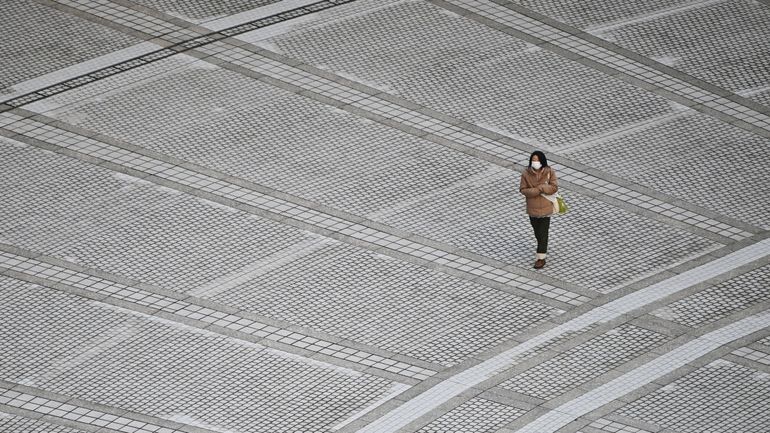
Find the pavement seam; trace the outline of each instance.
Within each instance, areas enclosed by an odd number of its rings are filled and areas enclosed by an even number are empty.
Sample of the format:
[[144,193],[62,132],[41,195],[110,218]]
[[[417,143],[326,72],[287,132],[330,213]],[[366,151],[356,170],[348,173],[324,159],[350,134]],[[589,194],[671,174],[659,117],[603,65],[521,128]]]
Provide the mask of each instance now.
[[[322,0],[315,3],[281,12],[246,23],[236,25],[228,28],[200,35],[191,30],[187,34],[188,38],[174,43],[155,38],[151,41],[165,45],[170,45],[150,53],[131,58],[121,62],[89,72],[68,80],[55,84],[0,102],[0,113],[79,87],[123,72],[144,65],[211,43],[217,40],[233,36],[289,20],[351,2],[356,0]],[[84,12],[88,10],[88,6],[82,6],[84,10],[62,5],[52,0],[34,0],[43,2],[49,6],[54,6],[84,13],[101,24],[110,25],[119,30],[135,32],[133,28]],[[96,0],[66,0],[66,2],[76,5],[91,3]],[[107,2],[111,8],[123,7],[114,3]],[[160,20],[164,24],[169,24]]]
[[439,366],[379,349],[374,352],[345,344],[341,339],[310,335],[302,330],[282,327],[278,324],[252,318],[253,314],[212,302],[155,288],[151,291],[131,285],[120,283],[88,273],[84,270],[77,271],[16,254],[0,244],[0,274],[123,308],[128,308],[151,316],[155,315],[224,336],[282,350],[305,357],[322,360],[348,368],[356,365],[356,370],[392,379],[395,374],[412,382],[426,379],[437,373]]
[[[709,212],[691,204],[673,205],[674,199],[651,196],[648,190],[639,195],[640,188],[606,180],[609,176],[598,176],[594,178],[580,165],[566,160],[561,163],[568,167],[562,173],[562,179],[577,191],[602,200],[614,205],[623,204],[625,208],[632,208],[636,213],[692,231],[697,234],[724,243],[726,238],[738,240],[750,235],[752,228],[737,221],[731,221],[726,224],[727,219],[713,215],[702,220]],[[319,87],[304,83],[289,83],[298,86],[291,91],[329,104],[330,100],[316,97],[317,94],[343,103],[331,105],[384,124],[442,145],[446,146],[448,141],[454,144],[449,147],[480,158],[480,153],[490,156],[483,159],[506,168],[513,166],[506,161],[516,158],[522,160],[526,159],[531,146],[521,143],[515,143],[519,146],[499,146],[495,141],[511,142],[511,140],[498,134],[473,134],[464,122],[452,119],[444,128],[449,132],[437,131],[433,125],[427,132],[421,127],[425,120],[424,110],[406,108],[404,101],[363,85],[359,85],[352,89],[354,95],[357,90],[372,98],[386,99],[386,108],[398,107],[402,112],[414,112],[405,119],[388,113],[378,113],[365,106],[361,107],[354,100],[348,101],[318,91]],[[287,66],[313,75],[316,81],[326,80],[347,87],[351,91],[348,81],[327,72],[287,59],[280,55],[252,45],[252,56],[269,54],[267,58],[281,62]],[[286,81],[285,77],[270,75],[268,71],[257,71],[241,58],[235,59],[225,57],[225,64],[239,66],[265,77]],[[169,57],[177,52],[171,47],[145,56],[157,55],[152,61]],[[200,45],[230,44],[217,38]],[[470,140],[457,137],[458,127],[463,127],[466,136],[470,136]],[[419,113],[418,125],[409,125],[407,119],[416,117],[413,113]],[[250,44],[240,44],[240,46],[232,45],[231,50],[245,50]],[[221,51],[205,54],[222,60],[223,55]],[[437,124],[437,113],[431,113],[426,115]],[[89,2],[97,0],[56,0],[71,2]],[[190,23],[189,25],[202,29],[206,27]],[[237,72],[244,73],[236,68],[228,68]],[[210,58],[203,56],[203,60],[211,62]],[[560,158],[551,158],[555,162],[560,162]],[[133,67],[142,66],[141,61]],[[515,168],[520,171],[521,167],[516,164]],[[328,85],[319,88],[328,90]],[[275,81],[266,81],[275,85]],[[448,120],[447,116],[440,116]]]
[[43,420],[57,421],[61,423],[66,420],[85,425],[125,432],[127,428],[133,433],[216,433],[216,431],[133,412],[68,396],[5,380],[0,380],[0,404],[46,416]]
[[[545,23],[516,11],[509,4],[501,5],[494,0],[474,0],[473,5],[467,0],[427,0],[435,5],[464,16],[494,29],[532,43],[557,54],[645,89],[676,102],[765,138],[770,138],[770,115],[746,106],[750,103],[741,104],[730,99],[722,94],[716,94],[676,77],[664,73],[653,67],[606,48],[602,45],[596,45],[586,39]],[[737,95],[730,93],[733,99],[745,99]],[[537,27],[537,36],[533,35],[532,27]]]
[[[23,119],[26,125],[16,130],[0,121],[0,131],[6,129],[23,142],[91,163],[234,208],[278,221],[317,234],[458,277],[521,296],[560,309],[589,302],[592,292],[578,289],[564,290],[542,277],[530,278],[503,268],[497,261],[456,249],[435,241],[428,241],[410,234],[402,234],[388,227],[372,228],[358,218],[351,221],[294,201],[290,201],[224,180],[219,176],[214,176],[151,157],[144,154],[75,134],[29,119]],[[55,130],[55,136],[46,135]]]
[[595,308],[569,321],[529,339],[519,345],[446,379],[415,397],[387,412],[360,429],[359,433],[374,433],[395,432],[447,400],[507,370],[529,351],[537,348],[568,332],[579,332],[587,327],[608,322],[658,301],[696,284],[729,272],[733,269],[746,264],[761,260],[770,253],[770,239],[763,239],[757,243],[675,276]]
[[[629,59],[654,69],[663,74],[686,82],[701,89],[756,111],[760,113],[770,115],[770,108],[729,90],[647,57],[586,31],[538,13],[533,10],[510,1],[500,0],[489,0],[523,15],[527,16],[549,26],[556,28]],[[675,9],[682,9],[707,6],[711,3],[719,3],[727,0],[710,0],[685,4]]]
[[[744,223],[730,220],[729,225],[719,220],[728,221],[724,216],[715,217],[703,215],[711,212],[690,204],[672,205],[674,201],[669,198],[663,199],[646,194],[639,194],[629,187],[593,176],[574,167],[576,164],[568,162],[557,156],[550,159],[566,166],[558,168],[563,186],[582,194],[657,221],[686,230],[692,233],[724,244],[750,236],[751,232],[744,229],[755,230]],[[467,139],[460,139],[456,130],[464,125],[447,126],[453,135],[440,134],[438,130],[426,130],[424,125],[412,125],[392,113],[379,113],[336,98],[304,88],[302,82],[294,83],[284,80],[279,84],[270,79],[283,80],[275,76],[269,76],[229,61],[215,62],[210,58],[219,58],[216,54],[210,57],[200,56],[201,60],[213,63],[226,69],[271,84],[300,95],[343,110],[360,117],[368,119],[417,137],[488,162],[502,168],[514,170],[521,173],[525,167],[519,163],[510,163],[511,159],[526,160],[529,154],[523,151],[517,153],[510,149],[491,151],[493,145],[488,137],[481,138],[486,142],[484,146],[477,146],[479,140],[469,143]],[[467,129],[463,129],[465,135],[474,135]],[[371,95],[372,100],[383,95]],[[400,106],[404,113],[410,109]],[[441,190],[427,195],[445,192]],[[423,114],[419,109],[413,112]],[[189,54],[196,56],[195,52]]]
[[[523,165],[511,161],[526,161],[534,147],[478,126],[452,118],[360,84],[354,86],[347,80],[316,68],[290,60],[279,54],[254,46],[244,45],[227,47],[229,41],[220,41],[202,49],[201,59],[245,75],[255,74],[254,78],[282,88],[416,136],[467,154],[505,168],[523,171]],[[604,201],[615,200],[638,212],[648,212],[716,234],[736,241],[750,235],[754,229],[744,223],[721,216],[721,221],[714,221],[715,216],[703,217],[711,212],[688,203],[677,204],[678,200],[662,195],[656,196],[627,181],[605,180],[612,177],[605,174],[593,175],[587,167],[559,156],[549,158],[560,165],[560,180]],[[214,58],[225,63],[214,62]]]

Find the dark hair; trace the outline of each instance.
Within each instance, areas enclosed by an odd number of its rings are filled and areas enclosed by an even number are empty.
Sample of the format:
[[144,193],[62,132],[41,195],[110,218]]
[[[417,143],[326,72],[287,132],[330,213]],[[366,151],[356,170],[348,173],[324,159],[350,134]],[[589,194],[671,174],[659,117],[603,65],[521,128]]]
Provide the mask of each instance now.
[[530,156],[529,161],[529,165],[527,166],[531,167],[532,165],[532,159],[534,156],[538,156],[540,162],[543,167],[547,167],[548,165],[547,159],[545,155],[542,151],[534,151]]

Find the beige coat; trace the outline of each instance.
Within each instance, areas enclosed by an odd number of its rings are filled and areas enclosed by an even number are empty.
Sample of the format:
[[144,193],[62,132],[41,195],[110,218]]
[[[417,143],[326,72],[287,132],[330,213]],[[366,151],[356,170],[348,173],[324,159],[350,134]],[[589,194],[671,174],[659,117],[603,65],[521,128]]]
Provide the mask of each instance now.
[[537,171],[529,167],[524,171],[521,177],[519,190],[526,198],[527,214],[534,217],[548,216],[553,214],[553,203],[540,194],[555,194],[558,190],[558,180],[555,171],[549,166]]

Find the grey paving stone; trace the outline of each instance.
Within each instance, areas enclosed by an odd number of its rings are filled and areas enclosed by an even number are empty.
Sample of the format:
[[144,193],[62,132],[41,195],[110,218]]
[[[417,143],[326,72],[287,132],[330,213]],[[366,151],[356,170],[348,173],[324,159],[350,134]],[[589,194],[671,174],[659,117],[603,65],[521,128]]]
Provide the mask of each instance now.
[[[770,61],[770,55],[762,48],[770,35],[770,6],[750,0],[726,2],[706,2],[703,6],[636,23],[632,22],[604,32],[600,31],[598,35],[624,47],[706,81],[737,93],[770,87],[770,72],[766,66]],[[758,98],[756,102],[765,103],[765,98]]]
[[[625,124],[629,124],[670,112],[669,103],[661,97],[639,89],[594,70],[567,60],[555,54],[535,48],[515,38],[422,2],[406,2],[341,21],[271,39],[271,43],[286,54],[366,83],[371,83],[384,90],[465,120],[499,130],[530,144],[550,146],[555,149],[577,137],[586,137]],[[430,19],[430,28],[421,24]],[[352,33],[363,37],[350,38]]]
[[524,410],[481,398],[473,398],[417,431],[423,433],[488,433],[495,432],[504,425],[524,414]]
[[[561,188],[562,193],[573,210],[566,215],[552,218],[549,242],[549,257],[556,266],[542,269],[545,274],[559,277],[588,289],[606,293],[681,260],[708,252],[719,244],[609,205],[592,198]],[[523,200],[515,195],[520,175],[511,171],[472,182],[455,189],[445,189],[381,219],[386,223],[508,263],[529,267],[534,257],[535,241],[528,218],[524,213]],[[635,233],[633,240],[628,238],[628,233]]]
[[590,0],[576,3],[553,0],[513,0],[517,3],[534,11],[582,29],[634,18],[652,14],[660,10],[688,4],[688,0],[655,0],[640,2],[606,2],[599,0]]
[[131,0],[135,3],[187,19],[198,21],[205,19],[212,19],[217,17],[230,15],[268,5],[278,2],[280,0],[232,0],[224,2],[218,2],[206,0]]
[[144,183],[86,163],[29,147],[15,148],[6,144],[0,146],[3,181],[12,191],[1,210],[4,241],[91,267],[97,268],[177,291],[191,290],[224,274],[231,273],[277,251],[308,238],[308,234],[297,229],[183,195],[178,192]]
[[763,302],[770,301],[770,266],[765,266],[701,291],[652,312],[651,314],[688,326],[697,327],[719,320],[729,315]]
[[121,49],[140,42],[139,39],[48,7],[31,0],[8,0],[3,2],[3,14],[0,29],[0,75],[0,99],[3,92],[17,83]]
[[43,421],[0,412],[0,430],[6,433],[80,433],[83,431],[69,427],[53,424]]
[[770,375],[719,359],[638,400],[619,410],[618,414],[649,422],[684,433],[709,431],[751,433],[764,433],[770,423],[770,413],[766,409],[770,403]]
[[621,134],[594,141],[584,148],[566,152],[569,157],[611,173],[676,197],[760,227],[770,228],[770,204],[765,200],[755,200],[751,198],[765,196],[768,192],[767,185],[770,180],[770,172],[764,168],[770,163],[770,157],[766,151],[770,141],[699,113],[689,112],[682,115],[670,117]]
[[[225,70],[199,67],[173,71],[180,63],[173,59],[165,63],[169,75],[57,113],[54,117],[154,150],[197,163],[308,199],[358,214],[367,214],[446,186],[485,169],[489,164],[404,133]],[[105,88],[117,87],[121,82],[106,82],[95,86]],[[125,110],[135,111],[136,115],[126,119]],[[144,76],[145,71],[137,71],[137,77]]]
[[326,430],[392,391],[395,384],[386,380],[309,360],[251,344],[239,344],[227,338],[129,312],[40,287],[0,277],[3,316],[6,322],[2,329],[2,358],[0,376],[21,383],[94,402],[127,409],[187,424],[245,431],[317,431]]
[[302,258],[216,295],[212,299],[295,324],[325,331],[341,337],[428,361],[449,365],[454,365],[477,353],[511,339],[527,328],[542,322],[558,312],[552,308],[512,295],[342,244],[334,244],[315,251]]
[[547,400],[553,399],[559,395],[607,372],[651,350],[667,341],[664,335],[639,327],[625,324],[563,353],[500,384],[503,388]]

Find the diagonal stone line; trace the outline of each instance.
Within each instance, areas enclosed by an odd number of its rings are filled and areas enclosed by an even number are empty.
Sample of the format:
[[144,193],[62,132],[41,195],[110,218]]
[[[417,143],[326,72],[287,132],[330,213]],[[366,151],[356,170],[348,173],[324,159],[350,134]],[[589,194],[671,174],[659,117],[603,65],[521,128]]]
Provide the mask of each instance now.
[[[95,72],[42,90],[33,95],[22,105],[41,99],[35,94],[40,93],[50,96],[90,83],[111,75],[169,57],[186,49],[198,47],[198,51],[229,63],[334,100],[341,103],[343,109],[353,109],[354,114],[369,113],[399,124],[479,152],[509,161],[514,160],[522,161],[528,159],[529,146],[522,144],[528,150],[522,150],[500,143],[511,140],[488,131],[483,131],[484,135],[469,131],[464,122],[454,120],[446,121],[436,118],[435,114],[428,114],[404,106],[403,101],[391,102],[399,99],[356,83],[360,90],[341,84],[342,79],[333,80],[307,71],[313,68],[307,66],[295,67],[296,61],[290,61],[277,54],[260,48],[248,50],[227,42],[214,32],[204,37],[185,42],[187,48],[181,50],[172,46]],[[703,230],[727,239],[740,240],[753,235],[749,231],[726,222],[711,218],[687,208],[669,203],[663,200],[587,173],[567,162],[562,162],[562,180],[587,189],[626,203],[643,211],[648,212],[683,223],[690,227]],[[329,8],[327,2],[318,2],[223,30],[222,35],[236,35],[305,14]],[[58,0],[86,4],[92,1],[102,2],[107,0]],[[333,0],[335,4],[347,3],[355,0]]]
[[4,407],[18,409],[37,416],[45,416],[44,420],[68,425],[72,423],[86,428],[86,432],[98,427],[98,432],[149,433],[216,433],[215,431],[195,426],[184,424],[142,414],[134,414],[121,409],[113,408],[65,396],[55,394],[0,379],[0,410]]
[[601,418],[588,425],[588,426],[602,431],[614,433],[623,433],[627,432],[640,433],[654,433],[648,430],[644,430],[604,418]]
[[[650,61],[642,62],[593,42],[576,29],[568,32],[517,11],[518,8],[506,2],[504,7],[493,0],[430,0],[433,4],[450,9],[455,12],[471,12],[482,19],[469,17],[486,24],[485,19],[541,42],[538,45],[562,55],[566,53],[576,54],[589,61],[594,68],[598,66],[608,68],[658,89],[661,96],[674,95],[676,101],[702,112],[716,117],[764,137],[770,138],[770,115],[743,104],[684,80],[672,76],[662,71]],[[733,99],[743,99],[736,95],[730,94]]]
[[[607,322],[688,288],[747,264],[770,256],[770,239],[763,239],[749,246],[707,263],[593,309],[571,320],[532,338],[519,345],[448,378],[360,429],[358,433],[388,433],[395,432],[454,397],[515,365],[523,355],[567,333],[579,331],[596,324]],[[764,312],[708,334],[708,341],[716,342],[733,338],[735,332],[750,331],[740,334],[745,335],[769,325],[770,312]],[[549,412],[548,417],[532,433],[544,433],[549,426],[559,424],[569,417],[569,423],[574,417],[563,412]],[[639,368],[634,378],[648,376],[661,366],[657,364],[646,364]],[[684,349],[675,351],[676,355],[686,356],[698,348],[686,344]],[[590,404],[590,400],[581,400],[581,404]],[[651,369],[645,369],[645,365],[654,365]]]
[[589,301],[589,297],[560,288],[544,282],[534,280],[463,255],[453,253],[382,230],[376,229],[357,222],[335,216],[304,205],[254,190],[213,176],[74,133],[48,124],[6,112],[0,115],[0,127],[68,151],[114,164],[122,170],[134,170],[143,177],[149,175],[168,182],[175,187],[182,186],[184,191],[190,188],[209,194],[214,198],[226,199],[278,217],[283,223],[288,218],[308,225],[324,236],[334,232],[341,240],[360,246],[362,242],[369,244],[371,249],[410,256],[416,263],[429,264],[438,270],[446,269],[470,279],[480,278],[524,294],[530,294],[540,302],[556,301],[569,305],[577,306]]
[[246,335],[238,338],[257,341],[273,341],[307,351],[355,363],[367,368],[385,371],[418,380],[425,380],[438,372],[399,360],[347,346],[340,342],[326,340],[295,331],[280,328],[254,319],[232,307],[226,307],[207,301],[157,288],[152,291],[98,277],[82,271],[77,271],[13,253],[10,249],[0,244],[0,274],[14,277],[16,273],[28,275],[47,282],[62,284],[98,296],[99,300],[113,299],[126,302],[171,314],[187,324],[191,321],[200,327],[215,332],[230,331]]
[[743,347],[732,352],[732,354],[770,367],[770,354],[762,351],[753,349],[749,347]]
[[[275,53],[259,48],[251,50],[222,41],[218,41],[198,50],[215,58],[259,74],[339,102],[342,109],[353,109],[354,114],[360,114],[357,110],[379,117],[439,138],[508,161],[527,161],[530,151],[503,144],[505,140],[490,138],[493,134],[482,134],[471,131],[459,121],[449,122],[418,110],[409,108],[402,103],[392,102],[396,98],[383,95],[380,91],[357,85],[361,90],[349,86],[290,64]],[[624,202],[628,204],[733,240],[741,240],[753,235],[748,231],[702,215],[687,209],[582,171],[554,157],[555,162],[561,162],[560,179]]]
[[47,0],[54,3],[107,20],[111,22],[148,35],[165,39],[175,43],[200,37],[201,33],[152,16],[116,3],[109,0]]
[[770,311],[764,311],[718,329],[693,340],[615,379],[555,408],[517,431],[521,433],[553,433],[576,419],[589,413],[697,359],[722,346],[770,326]]
[[[126,8],[132,16],[137,15],[138,26],[159,36],[169,37],[173,40],[182,40],[170,46],[120,62],[35,91],[0,102],[0,113],[103,79],[107,77],[169,57],[173,55],[212,43],[218,40],[258,29],[351,2],[356,0],[323,0],[318,2],[284,11],[217,31],[201,34],[189,29],[179,28],[174,29],[170,23],[145,14],[138,14],[135,10]],[[111,21],[123,13],[122,8],[126,7],[104,0],[57,0],[69,7],[90,13],[104,13]],[[135,28],[133,20],[127,20],[123,27]],[[94,12],[106,10],[111,12]],[[183,40],[178,38],[187,35]]]

